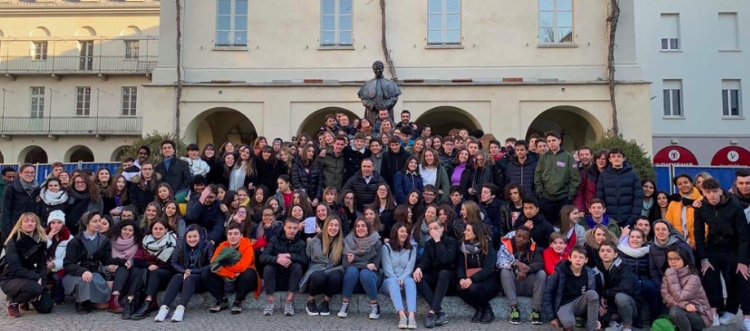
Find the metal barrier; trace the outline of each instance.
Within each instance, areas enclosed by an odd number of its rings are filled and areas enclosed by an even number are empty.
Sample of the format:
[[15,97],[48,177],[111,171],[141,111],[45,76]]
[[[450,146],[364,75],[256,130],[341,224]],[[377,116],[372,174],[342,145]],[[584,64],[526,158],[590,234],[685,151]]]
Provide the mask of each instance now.
[[[80,162],[76,163],[64,163],[64,170],[69,173],[71,173],[78,169],[89,169],[96,171],[101,168],[105,168],[109,169],[110,173],[114,175],[117,172],[117,168],[121,166],[121,163],[113,162],[104,163],[86,162]],[[35,164],[36,172],[36,179],[39,184],[43,183],[52,170],[51,164]],[[7,167],[11,167],[17,170],[20,164],[0,164],[0,169]]]
[[665,190],[671,194],[677,192],[677,188],[672,185],[672,180],[676,175],[687,174],[694,178],[698,173],[703,172],[708,173],[719,181],[724,189],[730,189],[735,181],[735,171],[745,168],[714,166],[654,166],[657,175],[656,184],[658,190]]

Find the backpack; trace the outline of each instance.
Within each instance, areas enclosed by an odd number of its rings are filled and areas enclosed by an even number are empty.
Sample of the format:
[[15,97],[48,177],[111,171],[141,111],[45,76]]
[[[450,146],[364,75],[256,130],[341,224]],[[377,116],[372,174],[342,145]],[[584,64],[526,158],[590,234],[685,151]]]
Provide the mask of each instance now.
[[651,330],[654,331],[676,331],[676,327],[669,317],[667,316],[669,315],[662,315],[652,322],[651,326]]

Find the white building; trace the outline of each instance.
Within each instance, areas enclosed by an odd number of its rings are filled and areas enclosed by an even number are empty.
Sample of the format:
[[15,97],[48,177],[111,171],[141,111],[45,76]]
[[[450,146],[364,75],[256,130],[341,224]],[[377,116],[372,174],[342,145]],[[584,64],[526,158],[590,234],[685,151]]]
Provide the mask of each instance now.
[[638,64],[643,68],[644,79],[651,82],[651,103],[653,135],[653,147],[656,164],[668,163],[712,165],[735,165],[750,166],[750,127],[746,117],[748,109],[743,97],[750,94],[750,0],[662,0],[658,1],[635,1]]

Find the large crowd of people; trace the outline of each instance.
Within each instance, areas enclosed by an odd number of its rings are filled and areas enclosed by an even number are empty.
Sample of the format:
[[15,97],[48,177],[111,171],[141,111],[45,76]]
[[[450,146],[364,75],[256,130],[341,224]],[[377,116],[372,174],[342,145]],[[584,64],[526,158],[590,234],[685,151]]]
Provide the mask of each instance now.
[[[502,142],[479,130],[455,129],[443,136],[433,134],[430,126],[411,123],[409,111],[403,111],[397,124],[382,110],[374,123],[366,119],[351,121],[344,113],[330,114],[314,137],[306,133],[287,141],[258,137],[253,144],[188,145],[183,157],[178,156],[175,141],[162,141],[160,162],[152,163],[150,147],[140,147],[136,159],[126,158],[117,174],[106,169],[65,172],[62,163],[54,163],[49,178],[37,184],[33,165],[2,169],[0,232],[6,255],[0,263],[0,288],[7,298],[7,314],[19,318],[25,309],[45,314],[71,297],[80,315],[99,308],[132,320],[183,321],[187,304],[195,293],[208,292],[215,300],[209,312],[241,314],[248,294],[265,301],[264,317],[279,311],[288,317],[303,309],[308,315],[329,316],[334,295],[342,294],[338,318],[347,318],[353,293],[365,294],[371,303],[370,320],[381,316],[378,292],[391,297],[400,329],[417,329],[417,293],[429,304],[422,325],[428,329],[449,323],[441,302],[448,295],[456,295],[475,310],[471,323],[491,323],[496,319],[489,301],[501,294],[507,298],[511,324],[522,324],[518,296],[532,297],[529,322],[535,326],[546,322],[563,329],[627,331],[645,324],[668,322],[683,331],[733,323],[741,307],[744,329],[750,331],[750,224],[750,170],[738,171],[732,189],[727,191],[707,173],[675,176],[676,195],[657,188],[653,179],[639,178],[621,148],[594,151],[584,146],[571,153],[561,146],[561,134],[552,131],[522,139],[508,138]],[[306,307],[294,307],[294,295],[307,294]],[[278,291],[287,293],[283,303],[274,302]],[[723,296],[722,279],[729,291]],[[160,303],[156,294],[166,290]]]

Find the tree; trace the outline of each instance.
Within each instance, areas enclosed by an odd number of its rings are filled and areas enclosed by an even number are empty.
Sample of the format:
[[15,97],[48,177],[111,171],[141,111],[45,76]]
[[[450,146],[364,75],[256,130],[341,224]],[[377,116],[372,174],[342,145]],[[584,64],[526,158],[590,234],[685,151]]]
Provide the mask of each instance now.
[[148,146],[151,150],[151,155],[149,160],[155,163],[157,163],[163,159],[161,152],[161,142],[165,140],[173,140],[176,144],[176,150],[175,155],[179,156],[185,153],[187,145],[174,133],[160,133],[156,131],[153,132],[133,141],[132,145],[124,151],[123,155],[119,161],[121,161],[129,157],[137,160],[137,153],[141,146]]
[[627,140],[621,134],[617,134],[612,131],[608,131],[601,137],[589,145],[594,152],[603,149],[610,149],[616,147],[622,148],[626,155],[626,160],[631,163],[635,171],[641,179],[655,179],[656,176],[651,159],[644,149],[643,146],[633,139]]

